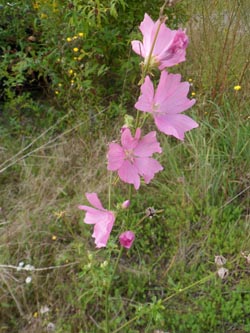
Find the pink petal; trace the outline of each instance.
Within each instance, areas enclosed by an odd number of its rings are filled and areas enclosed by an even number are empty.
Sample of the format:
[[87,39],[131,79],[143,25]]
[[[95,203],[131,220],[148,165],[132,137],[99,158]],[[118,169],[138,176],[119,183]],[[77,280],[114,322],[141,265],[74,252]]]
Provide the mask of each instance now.
[[100,201],[96,193],[85,193],[85,195],[90,204],[97,208],[101,210],[105,210],[104,209],[101,202]]
[[152,43],[152,39],[151,41],[152,36],[152,32],[154,28],[155,24],[153,20],[151,19],[149,15],[145,13],[144,18],[144,19],[141,23],[139,28],[143,35],[143,42],[145,53],[145,57],[149,54]]
[[162,70],[158,86],[155,93],[155,97],[154,102],[160,104],[173,94],[180,83],[181,78],[181,74],[168,74],[168,72]]
[[152,112],[153,103],[154,97],[154,89],[153,84],[149,76],[148,75],[145,79],[145,80],[141,87],[141,95],[135,105],[135,108],[141,111],[148,112]]
[[101,221],[95,225],[94,230],[92,237],[96,238],[95,239],[96,248],[105,247],[110,236],[110,234],[112,230],[115,219],[115,217],[113,213],[112,212],[108,212],[106,219]]
[[109,144],[109,150],[107,156],[108,160],[108,164],[107,169],[111,171],[115,171],[119,169],[124,161],[125,155],[123,148],[118,144],[114,143],[110,143],[112,144]]
[[118,169],[118,174],[122,181],[123,181],[126,183],[133,184],[136,190],[138,190],[140,186],[140,178],[137,171],[136,167],[127,160],[125,160],[123,164],[119,170]]
[[160,64],[159,69],[162,70],[166,67],[174,66],[175,65],[181,62],[185,61],[186,50],[188,43],[188,38],[185,32],[186,31],[179,30],[177,31],[173,31],[175,34],[174,38],[171,45],[159,54],[159,58]]
[[106,220],[107,216],[107,212],[103,211],[97,210],[96,209],[91,207],[87,207],[86,212],[85,219],[84,217],[84,222],[87,224],[95,224],[102,220]]
[[121,137],[121,142],[124,149],[131,150],[136,146],[140,137],[141,131],[142,130],[138,129],[136,131],[135,137],[132,137],[131,132],[129,128],[128,128],[124,130]]
[[184,134],[185,132],[190,130],[199,126],[196,122],[189,117],[185,115],[179,114],[172,114],[170,115],[167,114],[163,115],[158,115],[154,117],[157,128],[162,132],[168,135],[171,135],[177,138],[177,139],[184,140]]
[[[175,37],[176,31],[168,28],[166,26],[164,23],[162,23],[158,34],[155,46],[153,51],[153,55],[155,55],[159,61],[161,61],[161,57],[160,56],[165,50],[169,49],[173,42]],[[158,28],[159,22],[159,19],[155,24],[156,30],[155,28],[154,36]]]
[[143,57],[144,59],[146,55],[145,52],[144,45],[139,41],[137,40],[135,40],[131,42],[133,51],[137,54]]
[[157,115],[157,113],[166,114],[175,114],[180,113],[192,107],[196,102],[196,100],[194,99],[189,99],[185,96],[181,96],[180,94],[178,99],[178,91],[171,96],[171,97],[161,104],[155,114]]
[[142,157],[148,157],[157,152],[160,153],[162,152],[160,145],[156,138],[156,133],[154,130],[143,137],[142,138],[134,150],[134,154],[137,156]]
[[142,158],[136,158],[135,163],[134,163],[138,170],[140,175],[143,176],[144,179],[146,184],[148,184],[154,177],[155,173],[156,173],[163,170],[163,168],[158,161],[152,158],[146,157]]

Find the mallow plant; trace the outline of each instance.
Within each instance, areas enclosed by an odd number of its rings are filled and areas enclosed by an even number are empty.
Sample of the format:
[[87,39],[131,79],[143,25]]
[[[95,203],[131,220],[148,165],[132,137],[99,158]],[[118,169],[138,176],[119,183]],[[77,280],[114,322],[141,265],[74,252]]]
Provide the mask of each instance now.
[[[79,209],[85,211],[84,223],[94,225],[93,236],[96,248],[105,248],[108,243],[114,224],[121,226],[118,238],[120,246],[120,250],[106,291],[105,304],[106,321],[103,329],[106,333],[110,332],[109,303],[109,295],[120,257],[124,248],[129,250],[136,239],[136,230],[131,230],[131,218],[119,220],[119,212],[123,209],[129,210],[133,197],[140,188],[142,181],[148,184],[164,169],[156,158],[162,153],[162,149],[157,139],[158,134],[173,136],[178,140],[184,140],[186,132],[198,127],[197,123],[183,112],[195,105],[195,99],[189,99],[187,96],[189,92],[189,83],[182,81],[180,74],[169,74],[167,69],[186,60],[186,49],[188,45],[188,37],[184,30],[171,30],[166,25],[167,20],[163,13],[168,1],[165,2],[160,11],[159,19],[155,22],[147,13],[141,23],[139,28],[142,34],[142,41],[132,40],[132,50],[142,58],[141,71],[141,77],[139,78],[140,94],[135,106],[136,114],[132,122],[121,127],[120,138],[108,145],[107,158],[107,170],[115,174],[116,182],[110,181],[108,195],[108,208],[104,208],[97,193],[86,193],[86,197],[90,205],[79,205]],[[111,187],[113,192],[118,180],[128,184],[128,196],[121,205],[111,204]],[[144,124],[152,118],[155,124],[156,130],[146,133]],[[155,82],[155,71],[159,72],[159,83]]]

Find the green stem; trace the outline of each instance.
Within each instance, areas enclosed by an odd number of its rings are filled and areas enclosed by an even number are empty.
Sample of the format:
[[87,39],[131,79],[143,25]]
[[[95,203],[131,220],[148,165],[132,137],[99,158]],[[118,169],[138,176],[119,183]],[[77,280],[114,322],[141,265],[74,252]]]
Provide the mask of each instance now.
[[112,181],[112,177],[113,173],[111,171],[110,175],[108,189],[108,208],[110,211],[111,207],[111,195]]
[[[190,285],[182,289],[178,290],[179,291],[169,296],[164,299],[163,299],[162,303],[166,303],[167,301],[180,294],[192,288],[197,285],[201,284],[209,280],[216,275],[216,272],[214,272],[204,278],[198,281],[197,281]],[[116,333],[120,331],[124,328],[126,327],[136,320],[139,319],[140,316],[138,315],[131,319],[123,325],[111,333]]]
[[176,292],[173,294],[169,296],[164,299],[163,299],[162,303],[164,303],[176,296],[192,288],[197,285],[201,284],[209,280],[213,277],[215,276],[216,272],[214,272],[204,278],[198,281],[197,281],[190,285],[182,289],[180,289]]
[[115,264],[114,269],[110,278],[108,286],[106,291],[105,300],[105,309],[106,327],[106,333],[108,333],[110,332],[109,321],[109,296],[112,282],[118,266],[119,262],[120,259],[123,251],[123,247],[121,247]]

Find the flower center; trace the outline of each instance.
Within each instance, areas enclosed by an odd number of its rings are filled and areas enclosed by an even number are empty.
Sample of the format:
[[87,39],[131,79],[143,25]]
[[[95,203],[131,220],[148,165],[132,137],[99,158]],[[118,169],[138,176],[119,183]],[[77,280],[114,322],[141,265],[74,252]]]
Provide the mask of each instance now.
[[134,153],[132,149],[127,149],[129,150],[125,150],[125,159],[130,161],[132,164],[134,161],[134,157],[135,159]]
[[157,112],[160,106],[160,104],[158,103],[154,103],[152,108],[152,112],[155,113]]

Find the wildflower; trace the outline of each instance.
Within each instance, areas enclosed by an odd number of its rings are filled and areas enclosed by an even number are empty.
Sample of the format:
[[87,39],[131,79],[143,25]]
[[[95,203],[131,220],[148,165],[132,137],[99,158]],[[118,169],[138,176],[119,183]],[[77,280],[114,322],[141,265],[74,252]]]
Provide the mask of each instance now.
[[135,238],[135,234],[131,231],[125,231],[127,232],[123,232],[119,237],[119,239],[121,246],[122,246],[128,249],[130,249],[130,247],[131,247],[133,243]]
[[147,184],[153,179],[155,174],[164,169],[157,160],[151,158],[152,154],[156,152],[161,153],[162,151],[159,143],[156,139],[156,132],[152,131],[145,136],[141,138],[141,129],[137,128],[134,139],[129,128],[125,128],[121,136],[121,146],[116,143],[110,143],[107,159],[108,157],[108,170],[113,171],[118,171],[119,178],[126,183],[133,184],[136,190],[138,190],[140,186],[140,176],[142,176]]
[[234,85],[234,90],[237,91],[241,90],[241,86],[240,85],[236,85],[235,87]]
[[26,266],[25,264],[24,270],[28,271],[32,271],[36,269],[35,268],[33,265],[27,264]]
[[195,96],[196,94],[197,93],[193,92],[192,91],[191,96]]
[[21,271],[22,270],[24,266],[24,262],[22,261],[23,262],[19,262],[17,269],[17,271]]
[[124,209],[127,209],[130,205],[130,200],[127,200],[123,202],[121,206],[123,210]]
[[113,212],[108,210],[104,209],[96,193],[86,193],[86,197],[90,204],[96,208],[83,205],[79,205],[78,208],[86,211],[84,222],[87,224],[94,224],[94,231],[92,237],[95,238],[95,243],[97,248],[105,247],[110,236],[111,231],[115,220],[115,216]]
[[41,13],[40,17],[41,19],[45,19],[48,18],[48,15],[44,13]]
[[28,276],[25,280],[26,285],[27,284],[30,284],[32,280],[32,277]]
[[72,69],[71,69],[67,72],[71,75],[74,73]]
[[50,310],[48,306],[46,305],[42,306],[41,305],[40,312],[42,315],[48,313]]
[[54,242],[57,238],[57,236],[55,235],[54,236],[53,234],[52,239]]
[[156,214],[156,210],[152,207],[148,207],[146,210],[146,216],[150,218],[153,218]]
[[217,272],[218,276],[222,279],[223,279],[227,278],[229,274],[229,270],[223,267],[220,267]]
[[84,35],[85,34],[81,32],[79,33],[78,34],[79,37],[83,37]]
[[62,84],[60,83],[57,85],[60,87],[62,87]]
[[73,39],[69,37],[65,40],[67,40],[67,42],[71,42],[72,40]]
[[242,252],[241,254],[246,260],[248,265],[249,263],[250,265],[250,253],[248,253]]
[[194,81],[190,78],[190,79],[187,80],[190,82]]
[[105,261],[101,263],[100,267],[103,268],[104,268],[108,265],[108,261],[106,259]]
[[34,312],[33,317],[36,318],[38,317],[38,312]]
[[80,50],[76,47],[72,49],[74,50],[73,51],[76,53]]
[[51,332],[55,331],[56,328],[55,323],[54,325],[51,321],[49,324],[48,322],[47,328],[47,332]]
[[215,264],[218,266],[222,266],[227,262],[226,258],[221,255],[217,255],[219,256],[215,256]]
[[135,105],[135,108],[144,112],[148,112],[152,114],[157,128],[160,131],[168,135],[172,135],[178,139],[184,140],[184,133],[199,126],[196,122],[189,117],[180,113],[192,107],[196,103],[195,99],[188,100],[187,96],[190,84],[187,82],[181,82],[181,74],[168,74],[165,70],[161,74],[159,83],[155,92],[154,90],[154,86],[149,76],[147,76],[144,83],[141,87],[141,95]]
[[57,96],[59,93],[59,91],[56,90],[55,93]]
[[59,219],[63,217],[66,213],[66,211],[57,211],[59,212],[55,212],[53,213],[56,218]]
[[[144,58],[144,65],[150,60],[150,66],[157,66],[161,70],[165,69],[164,68],[173,66],[181,62],[185,61],[186,48],[188,44],[188,38],[185,31],[180,30],[172,30],[166,27],[166,25],[159,20],[156,22],[153,21],[148,14],[145,14],[144,19],[141,23],[139,28],[142,33],[143,37],[143,42],[136,40],[132,41],[132,47],[133,51]],[[156,38],[156,36],[158,30],[158,34]],[[151,53],[152,46],[153,48]]]

